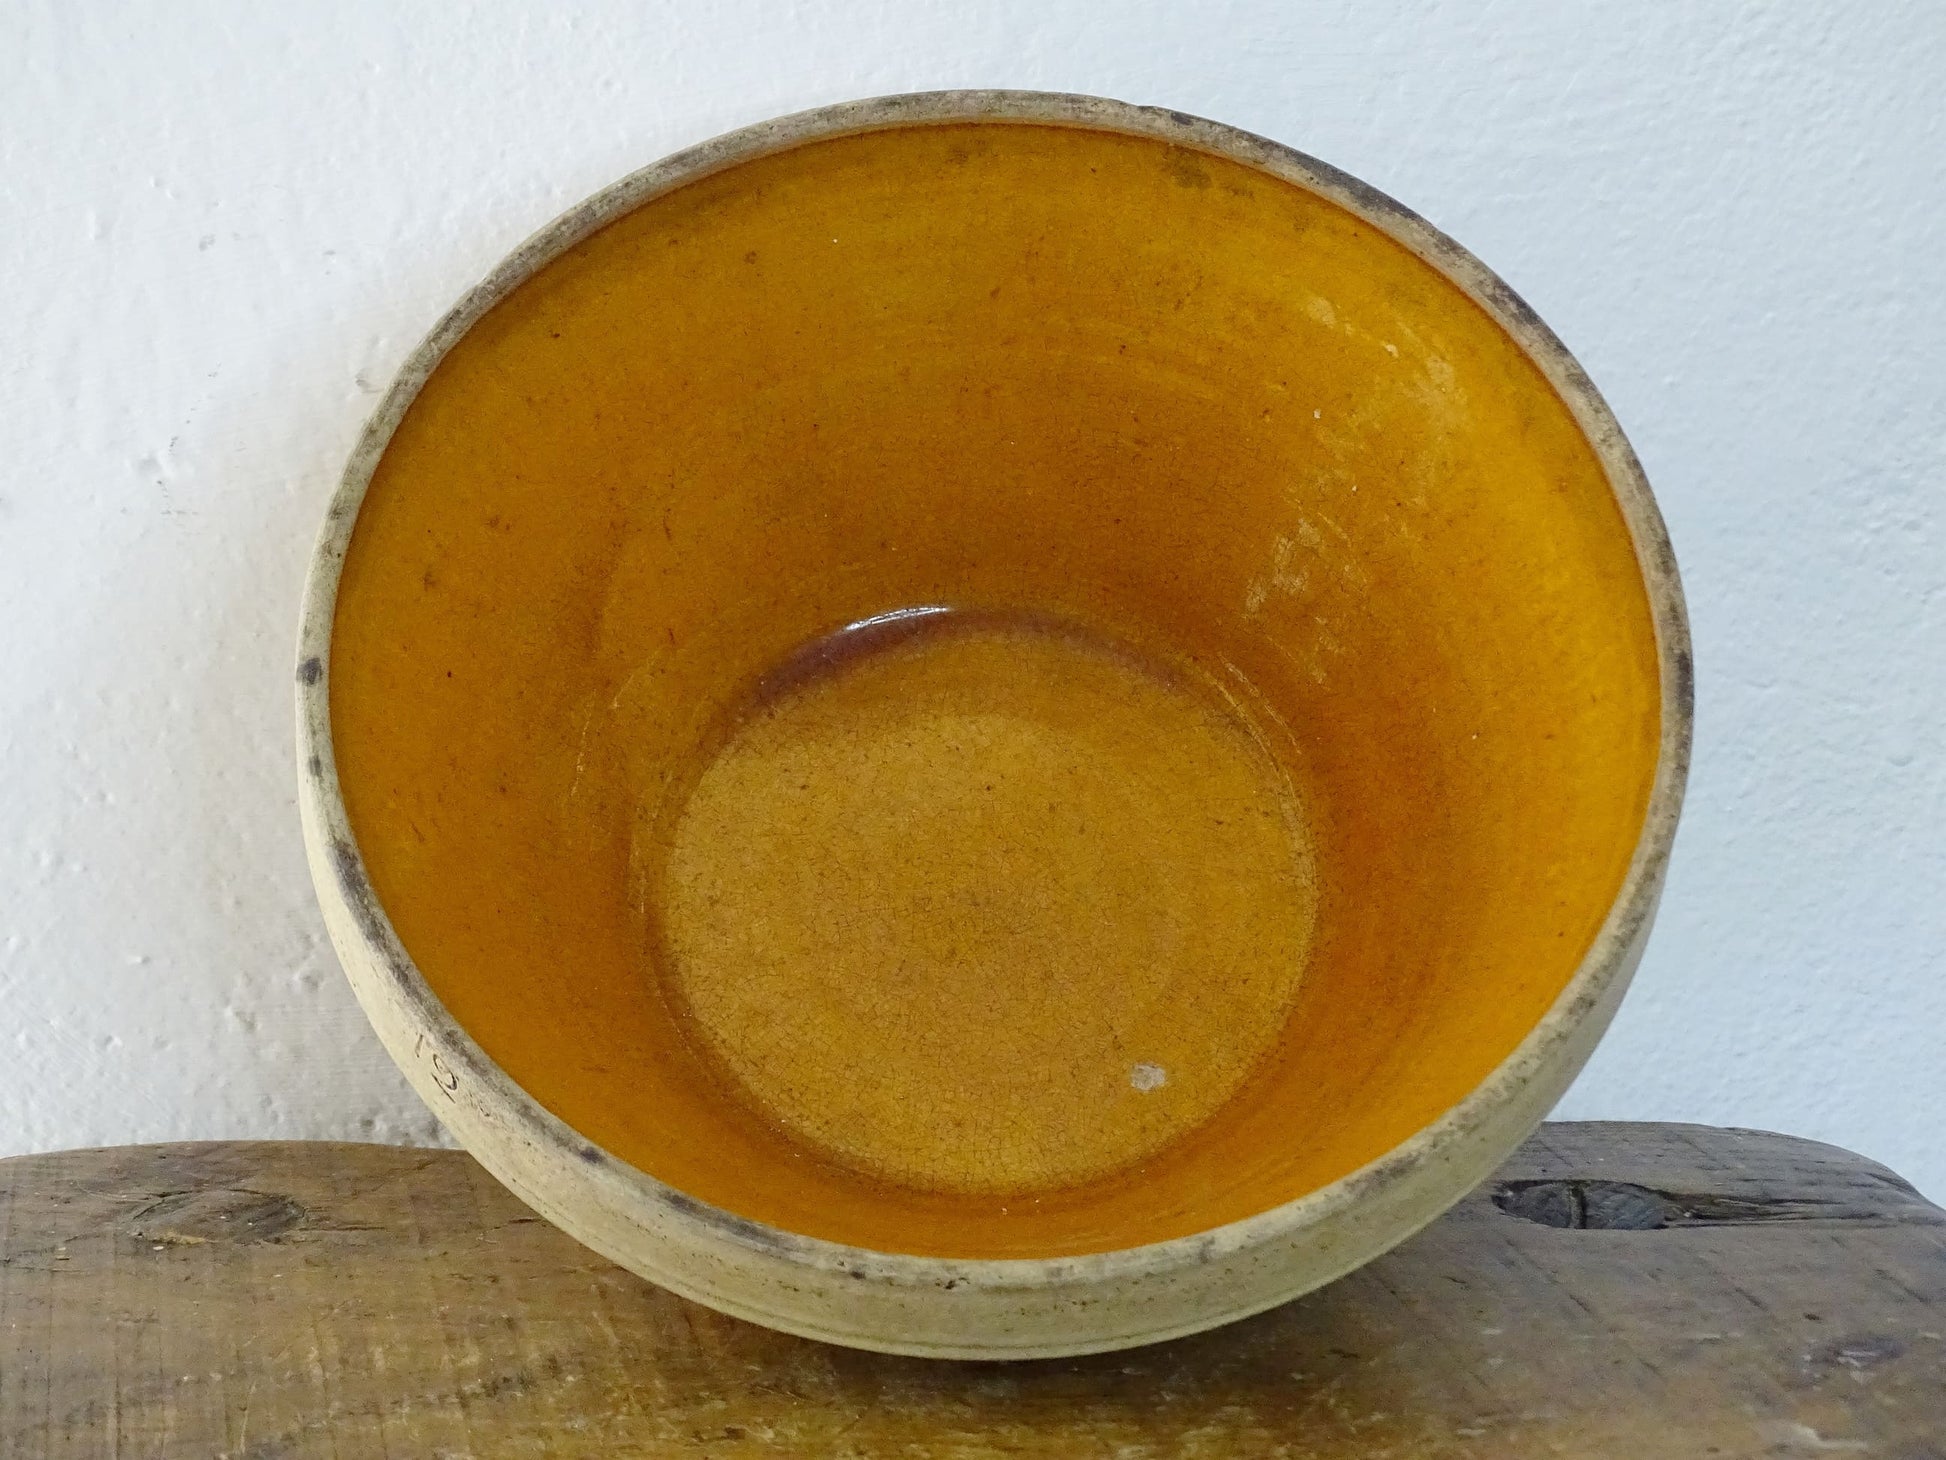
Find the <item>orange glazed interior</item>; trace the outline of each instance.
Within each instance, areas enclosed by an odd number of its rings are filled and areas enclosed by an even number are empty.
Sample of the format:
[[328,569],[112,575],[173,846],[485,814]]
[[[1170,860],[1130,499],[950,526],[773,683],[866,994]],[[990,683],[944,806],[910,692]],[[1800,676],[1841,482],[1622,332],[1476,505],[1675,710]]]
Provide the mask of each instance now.
[[1656,767],[1660,715],[1655,627],[1630,535],[1600,464],[1563,402],[1511,337],[1439,272],[1337,204],[1236,162],[1133,136],[1052,125],[917,125],[811,142],[684,185],[594,233],[512,292],[450,350],[402,420],[370,484],[342,572],[330,665],[333,752],[371,883],[409,953],[455,1019],[538,1102],[613,1155],[706,1202],[791,1231],[891,1252],[1039,1258],[1122,1248],[1208,1230],[1307,1194],[1379,1157],[1455,1105],[1511,1053],[1563,990],[1609,912],[1635,848]]

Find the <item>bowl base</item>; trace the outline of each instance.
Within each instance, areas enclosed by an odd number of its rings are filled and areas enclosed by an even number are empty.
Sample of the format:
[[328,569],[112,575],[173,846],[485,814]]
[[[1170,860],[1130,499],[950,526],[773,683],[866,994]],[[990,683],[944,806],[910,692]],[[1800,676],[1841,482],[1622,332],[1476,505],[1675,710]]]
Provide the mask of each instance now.
[[1308,817],[1288,775],[1236,703],[1204,676],[1061,619],[922,606],[877,616],[805,647],[763,679],[707,745],[650,830],[649,930],[667,991],[693,1040],[747,1105],[826,1158],[904,1186],[970,1193],[1041,1192],[1090,1181],[1149,1156],[1202,1123],[1235,1094],[1281,1034],[1310,944],[1317,899]]

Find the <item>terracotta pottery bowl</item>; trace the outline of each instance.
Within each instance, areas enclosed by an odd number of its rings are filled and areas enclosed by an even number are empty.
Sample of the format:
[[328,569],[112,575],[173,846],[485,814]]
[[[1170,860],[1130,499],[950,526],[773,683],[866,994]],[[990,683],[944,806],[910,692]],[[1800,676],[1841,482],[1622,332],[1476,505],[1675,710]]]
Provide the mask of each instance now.
[[758,126],[658,163],[587,202],[527,244],[440,323],[383,400],[332,507],[308,589],[299,672],[301,808],[330,933],[379,1035],[448,1127],[499,1179],[586,1244],[679,1293],[764,1324],[860,1347],[945,1356],[1024,1357],[1111,1348],[1196,1331],[1322,1284],[1405,1237],[1489,1173],[1562,1092],[1609,1020],[1646,937],[1678,811],[1691,713],[1685,625],[1675,567],[1647,485],[1615,422],[1562,346],[1491,273],[1412,214],[1322,163],[1214,123],[1094,99],[956,92],[858,103]]

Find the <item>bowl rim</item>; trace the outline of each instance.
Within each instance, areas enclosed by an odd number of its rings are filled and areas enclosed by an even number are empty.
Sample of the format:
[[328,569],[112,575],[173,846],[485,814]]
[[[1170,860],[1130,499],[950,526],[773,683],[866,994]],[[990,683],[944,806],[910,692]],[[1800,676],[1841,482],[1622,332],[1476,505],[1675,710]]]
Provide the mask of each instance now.
[[[839,103],[756,123],[669,155],[596,192],[529,237],[451,307],[409,355],[363,429],[328,508],[307,573],[298,635],[297,720],[299,798],[319,878],[332,874],[370,962],[384,971],[388,993],[418,1029],[416,1087],[444,1124],[448,1118],[426,1084],[450,1094],[463,1079],[494,1116],[568,1175],[595,1175],[645,1222],[697,1243],[899,1287],[967,1287],[999,1294],[1089,1284],[1189,1267],[1285,1240],[1418,1173],[1486,1127],[1525,1085],[1574,1056],[1573,1036],[1585,1021],[1611,1009],[1652,919],[1677,826],[1691,752],[1694,676],[1687,616],[1674,552],[1642,468],[1608,406],[1568,349],[1512,289],[1460,245],[1381,191],[1298,150],[1231,126],[1178,111],[1068,93],[978,89],[906,93]],[[516,1083],[447,1012],[402,945],[368,880],[338,782],[330,721],[330,654],[340,573],[366,491],[395,429],[445,355],[486,313],[555,259],[608,223],[681,186],[773,153],[855,133],[962,123],[1051,125],[1139,136],[1227,158],[1324,197],[1386,234],[1461,289],[1521,347],[1566,404],[1602,466],[1631,537],[1654,621],[1661,686],[1661,723],[1655,778],[1629,867],[1600,930],[1560,995],[1512,1053],[1454,1107],[1375,1160],[1323,1187],[1248,1217],[1188,1235],[1126,1248],[1054,1257],[957,1259],[864,1248],[774,1227],[692,1197],[595,1146]],[[1459,1185],[1425,1216],[1428,1221],[1469,1189]],[[1539,1123],[1536,1115],[1496,1159]]]

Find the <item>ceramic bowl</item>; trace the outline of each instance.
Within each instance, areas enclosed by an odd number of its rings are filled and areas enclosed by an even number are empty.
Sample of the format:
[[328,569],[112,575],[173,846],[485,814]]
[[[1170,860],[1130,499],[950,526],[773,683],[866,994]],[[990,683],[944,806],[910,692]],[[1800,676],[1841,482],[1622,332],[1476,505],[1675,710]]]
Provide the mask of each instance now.
[[1369,187],[1287,148],[1204,120],[1100,100],[1024,93],[939,93],[850,104],[753,127],[657,163],[586,202],[526,244],[439,323],[382,400],[332,504],[307,591],[299,663],[301,810],[325,920],[359,998],[393,1056],[461,1143],[537,1211],[638,1274],[720,1310],[823,1340],[912,1354],[1003,1359],[1109,1349],[1191,1332],[1271,1306],[1335,1277],[1406,1237],[1491,1172],[1559,1097],[1606,1025],[1646,939],[1678,812],[1690,725],[1689,654],[1677,573],[1648,487],[1613,418],[1563,347],[1503,284],[1455,244]]

